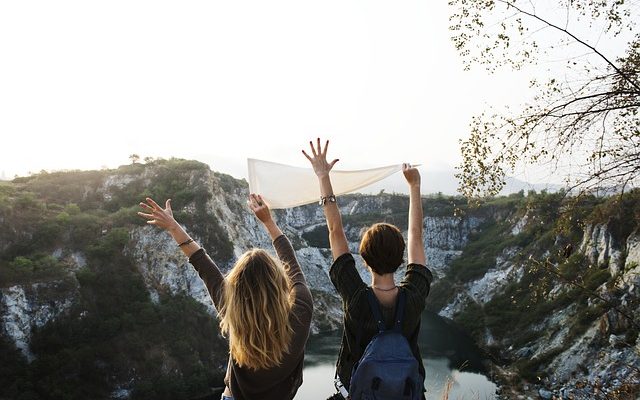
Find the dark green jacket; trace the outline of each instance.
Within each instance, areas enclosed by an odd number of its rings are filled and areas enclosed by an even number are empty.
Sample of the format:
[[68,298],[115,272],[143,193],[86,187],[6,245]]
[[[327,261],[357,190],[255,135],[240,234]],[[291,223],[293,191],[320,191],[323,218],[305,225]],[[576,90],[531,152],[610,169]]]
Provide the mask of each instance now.
[[[330,269],[330,277],[333,284],[342,298],[344,315],[342,344],[337,364],[337,372],[344,386],[348,389],[353,366],[361,357],[367,345],[377,332],[377,327],[371,312],[365,291],[368,287],[361,278],[356,268],[353,256],[349,253],[345,253],[334,262]],[[404,278],[398,286],[402,290],[406,292],[406,305],[402,330],[404,335],[408,340],[414,355],[418,361],[420,373],[424,378],[425,372],[418,345],[421,317],[433,278],[431,273],[427,267],[417,264],[408,264]],[[394,310],[393,306],[389,308],[381,306],[384,318],[388,329],[392,326]]]

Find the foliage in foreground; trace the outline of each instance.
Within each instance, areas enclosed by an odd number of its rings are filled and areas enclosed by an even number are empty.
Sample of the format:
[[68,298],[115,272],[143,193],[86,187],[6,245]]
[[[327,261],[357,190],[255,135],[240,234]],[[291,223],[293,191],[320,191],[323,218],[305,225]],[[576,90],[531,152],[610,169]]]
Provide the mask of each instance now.
[[[481,1],[451,0],[450,28],[453,42],[467,69],[480,65],[492,74],[505,67],[517,70],[530,67],[530,100],[524,105],[491,106],[471,120],[469,137],[461,143],[462,162],[459,167],[460,189],[466,195],[472,197],[498,193],[505,183],[505,177],[519,167],[536,165],[551,175],[563,174],[569,187],[583,193],[601,189],[609,190],[637,186],[640,173],[640,37],[638,31],[639,12],[636,2],[579,0],[552,2],[537,0],[491,0]],[[616,49],[625,49],[618,54],[612,53]]]

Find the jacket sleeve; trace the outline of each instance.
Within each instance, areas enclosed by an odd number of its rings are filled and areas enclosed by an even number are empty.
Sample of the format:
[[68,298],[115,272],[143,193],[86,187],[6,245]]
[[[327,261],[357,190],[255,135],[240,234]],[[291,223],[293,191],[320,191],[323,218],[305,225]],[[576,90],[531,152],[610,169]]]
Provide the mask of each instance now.
[[199,248],[189,259],[189,261],[194,267],[205,284],[216,309],[220,311],[224,297],[225,282],[224,277],[215,263],[204,250],[205,249]]
[[294,285],[298,283],[306,285],[306,281],[303,273],[301,270],[293,248],[287,237],[284,234],[279,236],[272,242],[279,259],[284,265],[288,275]]
[[430,291],[430,287],[433,280],[433,276],[430,270],[426,266],[419,264],[413,263],[408,265],[403,279],[399,286],[409,287],[412,293],[416,293],[418,295],[412,297],[413,301],[416,302],[416,307],[421,310],[425,308],[426,299]]
[[278,237],[273,241],[273,245],[280,261],[282,262],[292,283],[292,289],[295,298],[295,302],[301,305],[306,312],[311,313],[313,308],[313,303],[312,296],[307,284],[304,274],[301,269],[296,257],[295,252],[288,238],[283,234]]
[[356,268],[355,261],[351,253],[346,253],[337,258],[330,268],[329,273],[331,281],[347,307],[353,304],[355,304],[354,299],[357,295],[361,294],[363,290],[367,288]]

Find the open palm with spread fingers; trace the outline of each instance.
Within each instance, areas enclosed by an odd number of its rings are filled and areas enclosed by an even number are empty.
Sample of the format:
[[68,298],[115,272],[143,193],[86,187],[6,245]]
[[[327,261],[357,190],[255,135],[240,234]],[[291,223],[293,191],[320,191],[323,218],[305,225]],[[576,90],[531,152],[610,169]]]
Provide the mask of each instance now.
[[146,219],[148,224],[155,225],[162,229],[169,230],[179,226],[173,216],[171,205],[171,199],[167,199],[165,205],[164,209],[160,206],[151,198],[146,198],[146,203],[141,201],[140,206],[147,212],[139,212],[137,214]]
[[337,205],[335,194],[331,182],[330,172],[333,167],[339,160],[335,159],[329,163],[327,160],[327,153],[329,141],[326,141],[323,149],[319,137],[314,147],[313,141],[309,142],[312,156],[303,150],[301,151],[311,164],[319,182],[319,189],[322,207],[326,219],[329,232],[329,238],[330,246],[334,260],[344,254],[349,252],[349,248],[341,218],[340,211]]
[[333,167],[339,160],[335,159],[329,163],[326,158],[329,143],[328,139],[325,144],[324,149],[322,148],[320,139],[318,137],[316,146],[314,146],[313,141],[309,142],[311,150],[313,157],[303,150],[302,152],[312,165],[314,171],[319,178],[327,176]]

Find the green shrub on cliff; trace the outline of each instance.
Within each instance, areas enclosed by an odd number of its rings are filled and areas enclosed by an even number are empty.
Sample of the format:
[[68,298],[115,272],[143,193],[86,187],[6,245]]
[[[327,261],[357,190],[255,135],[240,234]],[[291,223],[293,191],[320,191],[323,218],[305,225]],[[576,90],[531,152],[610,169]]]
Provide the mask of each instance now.
[[[496,258],[505,248],[513,248],[517,253],[509,259],[522,273],[485,304],[477,303],[470,298],[464,298],[462,311],[453,318],[481,342],[490,334],[500,345],[512,345],[516,349],[530,345],[544,336],[544,332],[535,331],[532,327],[543,326],[546,320],[560,312],[567,313],[565,339],[560,346],[548,349],[534,359],[518,362],[516,366],[524,378],[533,379],[542,376],[547,362],[566,349],[617,302],[603,302],[596,291],[612,279],[608,269],[592,265],[580,248],[583,233],[588,225],[603,224],[612,235],[613,246],[624,249],[626,237],[640,227],[640,190],[634,190],[624,195],[605,198],[588,197],[570,198],[564,193],[532,193],[520,202],[514,202],[510,213],[498,212],[469,237],[469,242],[460,256],[453,261],[445,276],[434,282],[429,301],[430,308],[437,311],[453,300],[455,294],[467,289],[469,283],[483,276],[487,269],[496,266]],[[510,229],[514,222],[526,214],[526,223],[517,235],[512,235]],[[496,348],[496,356],[503,356],[502,350]]]
[[[0,398],[31,399],[71,399],[108,398],[115,384],[125,384],[134,399],[188,399],[210,393],[210,387],[222,385],[221,362],[227,355],[227,344],[218,334],[217,323],[202,305],[187,297],[161,295],[158,304],[152,301],[137,268],[126,254],[131,229],[145,223],[136,214],[138,202],[151,195],[160,201],[172,196],[181,220],[198,236],[217,261],[224,263],[233,257],[233,248],[214,210],[206,209],[210,196],[207,184],[208,168],[205,164],[180,160],[160,160],[149,166],[138,165],[111,171],[44,173],[0,185],[0,217],[14,232],[0,232],[0,240],[4,246],[0,256],[0,287],[70,278],[66,258],[70,250],[86,256],[86,265],[75,273],[79,295],[74,306],[56,319],[33,332],[31,348],[37,359],[29,365],[10,343],[0,342],[0,359],[11,363],[11,370],[0,383]],[[105,188],[103,183],[109,177],[119,184]],[[194,211],[186,212],[180,209],[192,203]],[[234,185],[233,181],[226,179],[224,185]],[[130,174],[147,174],[144,179]]]
[[9,262],[0,261],[0,287],[4,287],[36,281],[58,279],[66,275],[65,267],[64,263],[49,255],[41,253],[37,253],[29,256],[18,256]]

